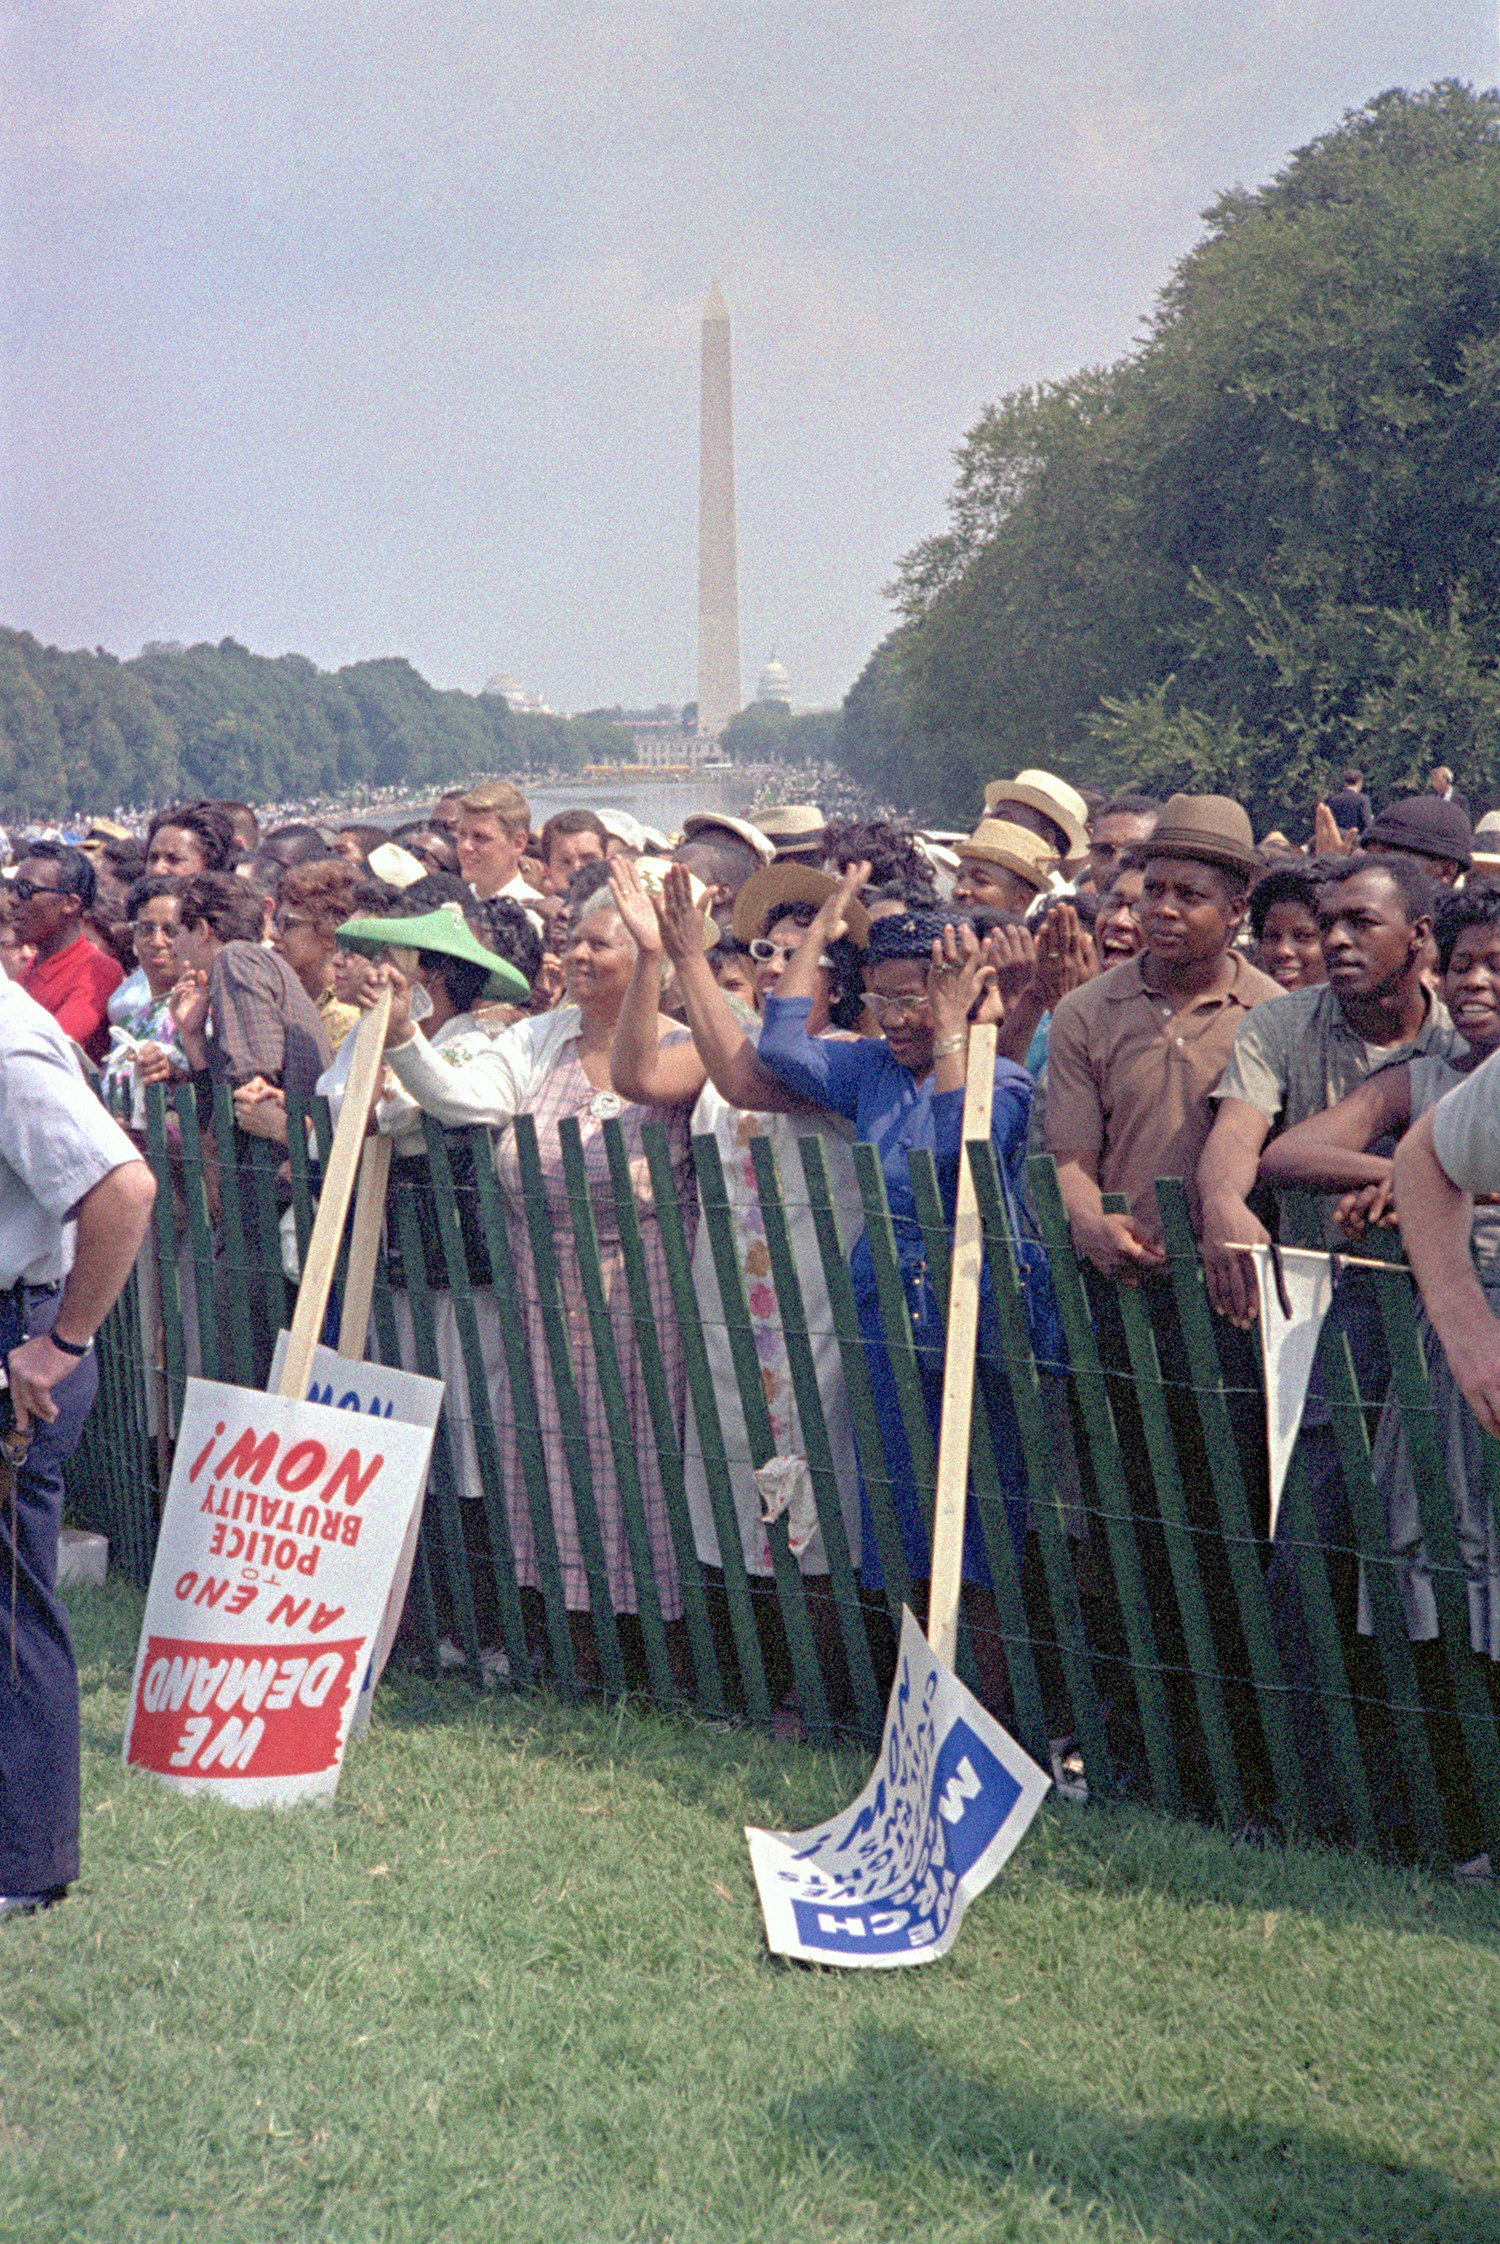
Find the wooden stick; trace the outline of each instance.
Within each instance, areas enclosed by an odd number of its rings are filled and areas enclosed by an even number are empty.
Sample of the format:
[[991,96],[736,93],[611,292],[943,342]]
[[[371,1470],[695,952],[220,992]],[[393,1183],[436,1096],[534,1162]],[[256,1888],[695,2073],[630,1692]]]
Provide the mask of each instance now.
[[353,1059],[310,1239],[278,1390],[280,1395],[300,1399],[306,1392],[314,1352],[320,1336],[344,1226],[365,1141],[367,1122],[381,1073],[391,999],[390,987],[382,987],[359,1027]]
[[365,1141],[359,1172],[337,1350],[341,1356],[364,1359],[392,1153],[392,1141],[388,1136],[378,1135]]
[[984,1252],[983,1231],[966,1150],[969,1141],[989,1138],[992,1114],[996,1032],[992,1022],[970,1028],[949,1297],[934,1511],[928,1638],[932,1650],[951,1668],[955,1661],[962,1566],[980,1289]]

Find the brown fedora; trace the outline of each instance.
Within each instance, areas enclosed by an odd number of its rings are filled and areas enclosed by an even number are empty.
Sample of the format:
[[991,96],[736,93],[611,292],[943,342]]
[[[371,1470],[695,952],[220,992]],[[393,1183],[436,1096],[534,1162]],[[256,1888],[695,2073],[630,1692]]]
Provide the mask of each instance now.
[[1143,856],[1184,858],[1205,862],[1248,878],[1261,869],[1249,816],[1241,804],[1223,796],[1175,794],[1166,802],[1151,837],[1141,847]]

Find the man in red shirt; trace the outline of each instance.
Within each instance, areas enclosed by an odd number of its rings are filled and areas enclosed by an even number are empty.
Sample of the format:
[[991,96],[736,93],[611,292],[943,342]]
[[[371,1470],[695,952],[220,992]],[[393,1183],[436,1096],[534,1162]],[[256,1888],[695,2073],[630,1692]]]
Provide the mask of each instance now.
[[35,960],[22,979],[22,986],[98,1066],[109,1048],[108,999],[124,977],[119,963],[96,950],[82,932],[81,918],[93,903],[96,883],[93,866],[83,851],[56,842],[40,841],[31,844],[11,886],[14,925],[19,942],[35,946]]

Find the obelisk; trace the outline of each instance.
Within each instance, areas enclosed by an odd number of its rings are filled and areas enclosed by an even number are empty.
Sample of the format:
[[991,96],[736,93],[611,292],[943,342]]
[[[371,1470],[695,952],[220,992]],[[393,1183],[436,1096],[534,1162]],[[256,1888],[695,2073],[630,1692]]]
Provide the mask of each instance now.
[[727,306],[716,282],[706,306],[701,333],[698,730],[701,738],[716,739],[741,707],[741,683],[736,543],[730,321]]

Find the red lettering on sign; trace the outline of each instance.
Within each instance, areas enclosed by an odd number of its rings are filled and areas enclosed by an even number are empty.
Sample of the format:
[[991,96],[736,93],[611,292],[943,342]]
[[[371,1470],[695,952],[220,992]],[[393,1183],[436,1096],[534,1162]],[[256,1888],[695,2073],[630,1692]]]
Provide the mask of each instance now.
[[267,1644],[235,1647],[150,1637],[132,1712],[128,1758],[131,1764],[174,1775],[210,1774],[228,1779],[315,1774],[335,1766],[343,1712],[358,1681],[365,1640],[358,1638],[322,1644],[313,1655]]

